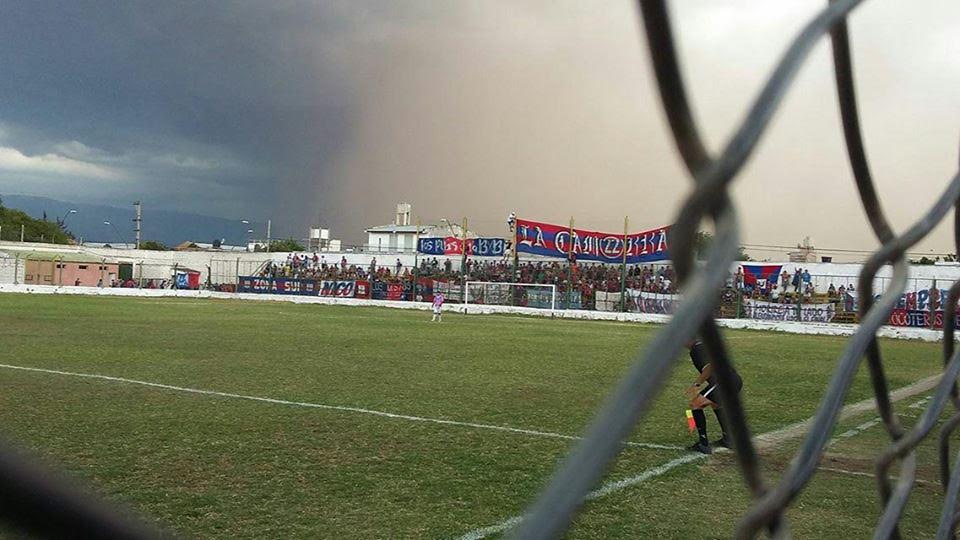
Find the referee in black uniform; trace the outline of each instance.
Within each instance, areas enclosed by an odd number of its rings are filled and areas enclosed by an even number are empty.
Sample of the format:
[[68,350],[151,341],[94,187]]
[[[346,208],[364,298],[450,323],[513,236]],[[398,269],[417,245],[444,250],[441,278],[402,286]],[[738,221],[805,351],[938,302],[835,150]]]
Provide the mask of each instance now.
[[[698,441],[688,449],[706,454],[712,453],[711,444],[707,438],[706,419],[703,409],[709,407],[713,409],[721,429],[721,438],[713,442],[714,446],[730,447],[730,442],[723,417],[720,410],[722,406],[720,393],[716,377],[705,346],[699,341],[694,341],[688,344],[690,358],[699,375],[694,383],[686,391],[691,400],[690,405],[698,433]],[[731,365],[735,384],[735,392],[739,393],[742,387],[742,379]]]

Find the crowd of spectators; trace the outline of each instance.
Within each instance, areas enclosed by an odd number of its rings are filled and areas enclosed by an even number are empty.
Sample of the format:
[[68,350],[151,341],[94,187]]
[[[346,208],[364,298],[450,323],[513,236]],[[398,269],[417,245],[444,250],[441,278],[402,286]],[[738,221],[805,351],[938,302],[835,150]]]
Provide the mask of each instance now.
[[731,297],[730,290],[734,295],[776,303],[794,303],[799,298],[808,302],[812,301],[816,295],[826,295],[826,300],[830,302],[846,301],[848,291],[852,293],[856,290],[853,284],[841,285],[837,287],[831,281],[826,288],[819,290],[808,269],[797,267],[792,275],[784,270],[778,275],[773,276],[766,280],[752,280],[746,279],[741,266],[728,280],[728,292],[724,294],[725,299]]
[[[578,291],[586,304],[598,292],[619,292],[621,288],[621,266],[607,264],[552,261],[527,261],[520,264],[518,272],[514,272],[513,265],[505,260],[494,261],[466,260],[466,277],[449,259],[421,258],[418,269],[403,265],[400,259],[384,265],[374,257],[367,265],[348,264],[346,256],[341,256],[339,260],[327,260],[325,254],[289,254],[284,262],[269,262],[259,274],[263,277],[332,280],[373,280],[391,282],[411,282],[416,277],[458,283],[465,279],[470,281],[511,282],[555,285],[558,292]],[[742,268],[731,274],[722,295],[723,302],[733,302],[743,297],[778,303],[792,303],[798,300],[812,301],[815,295],[826,295],[827,300],[833,302],[846,300],[846,293],[856,290],[852,284],[836,286],[831,282],[820,290],[807,269],[797,267],[792,274],[785,271],[776,276],[760,281],[745,279]],[[669,294],[677,294],[676,275],[671,265],[629,265],[627,271],[625,288],[647,292]]]
[[[416,277],[457,283],[464,281],[512,282],[555,285],[558,292],[578,291],[584,303],[589,303],[598,291],[619,292],[621,288],[621,266],[595,263],[569,263],[556,261],[522,262],[515,273],[512,264],[505,261],[483,261],[468,259],[466,265],[466,275],[454,267],[451,259],[423,258],[417,269],[403,265],[400,259],[389,265],[380,264],[375,257],[365,266],[349,264],[343,255],[339,261],[328,261],[323,254],[290,254],[284,262],[269,262],[260,273],[261,277],[334,280],[373,280],[391,282],[411,282]],[[676,276],[670,265],[630,265],[627,270],[626,287],[650,292],[670,294],[676,293]]]

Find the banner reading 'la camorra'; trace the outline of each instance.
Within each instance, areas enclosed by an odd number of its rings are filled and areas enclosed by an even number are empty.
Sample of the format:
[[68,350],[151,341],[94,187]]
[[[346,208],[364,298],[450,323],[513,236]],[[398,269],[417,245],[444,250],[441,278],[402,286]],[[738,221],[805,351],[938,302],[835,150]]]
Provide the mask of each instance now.
[[[610,263],[621,263],[623,259],[624,235],[573,229],[572,241],[569,227],[524,220],[516,220],[516,244],[519,252],[540,255],[566,258],[571,249],[577,260],[596,261]],[[633,264],[666,260],[669,259],[667,240],[668,226],[656,229],[627,235],[627,264]]]

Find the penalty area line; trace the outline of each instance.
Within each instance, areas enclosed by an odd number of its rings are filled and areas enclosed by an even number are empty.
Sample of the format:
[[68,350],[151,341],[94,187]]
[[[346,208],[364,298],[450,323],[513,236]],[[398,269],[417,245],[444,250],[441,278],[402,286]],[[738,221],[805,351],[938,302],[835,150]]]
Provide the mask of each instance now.
[[[586,496],[584,500],[594,500],[614,493],[661,475],[685,464],[707,458],[708,454],[688,453],[656,467],[644,471],[638,475],[624,479],[606,483]],[[787,440],[800,437],[805,434],[813,424],[814,416],[803,421],[772,431],[754,436],[753,440],[757,450],[765,450]],[[920,380],[891,392],[889,397],[893,403],[927,391],[936,386],[942,375],[937,374]],[[515,516],[494,525],[476,529],[459,536],[456,540],[479,540],[511,529],[522,521],[523,516]],[[876,409],[875,397],[843,406],[838,420],[846,419],[864,412]],[[876,424],[871,421],[854,428],[856,434]]]
[[[193,394],[229,398],[280,405],[357,413],[393,419],[494,431],[573,441],[583,439],[577,436],[545,431],[504,426],[409,415],[355,407],[292,401],[280,399],[223,392],[211,390],[199,389],[105,375],[62,371],[58,370],[4,364],[0,364],[0,368],[30,372],[51,374],[72,377],[124,383],[128,384]],[[622,444],[630,447],[663,450],[686,450],[681,446],[628,441]]]

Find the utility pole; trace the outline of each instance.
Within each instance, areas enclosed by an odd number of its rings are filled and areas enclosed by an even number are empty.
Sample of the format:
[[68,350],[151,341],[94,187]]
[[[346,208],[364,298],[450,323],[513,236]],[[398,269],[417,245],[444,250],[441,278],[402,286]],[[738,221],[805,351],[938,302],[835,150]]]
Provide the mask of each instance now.
[[21,224],[21,229],[20,242],[23,243],[24,241],[25,225],[23,224]]
[[267,242],[266,251],[270,253],[271,233],[271,219],[268,219],[267,226]]
[[135,239],[136,249],[140,249],[141,237],[141,224],[142,220],[141,209],[141,201],[138,200],[133,203],[136,212],[134,220],[135,226]]

